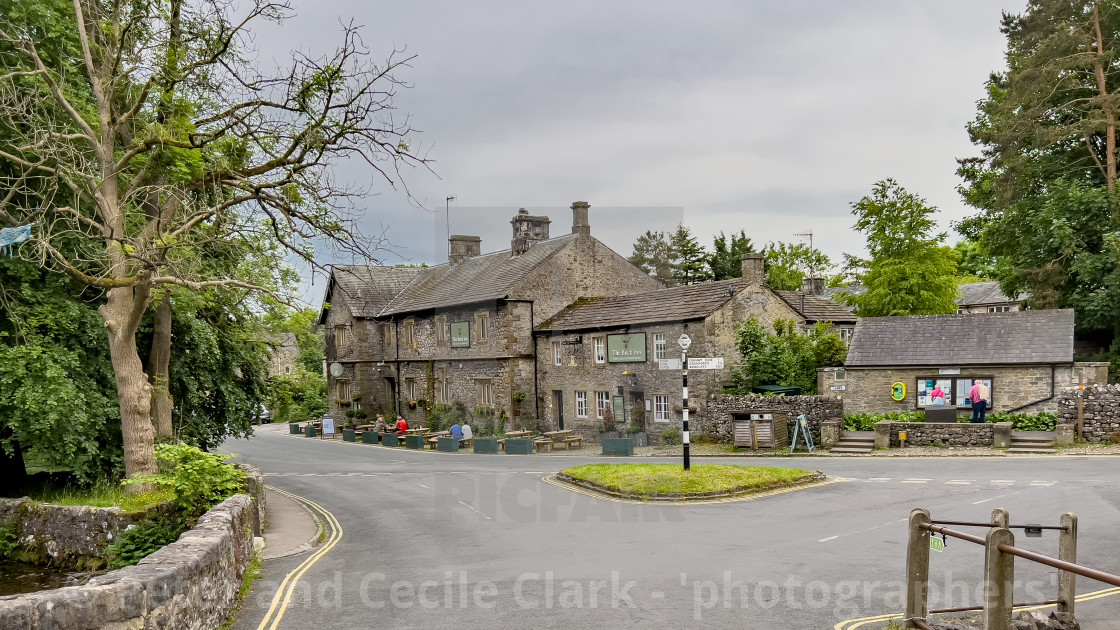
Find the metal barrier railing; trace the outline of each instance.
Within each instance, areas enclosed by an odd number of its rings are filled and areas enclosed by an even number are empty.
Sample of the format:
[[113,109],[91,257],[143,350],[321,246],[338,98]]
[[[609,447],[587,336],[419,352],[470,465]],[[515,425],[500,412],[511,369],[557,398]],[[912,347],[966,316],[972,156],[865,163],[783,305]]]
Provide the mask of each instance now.
[[[1076,579],[1077,575],[1120,587],[1120,576],[1076,564],[1077,540],[1077,516],[1071,513],[1063,514],[1058,526],[1030,525],[1010,525],[1007,510],[994,509],[990,523],[951,521],[933,521],[926,509],[916,509],[911,512],[908,543],[906,605],[904,620],[908,628],[930,629],[926,618],[931,614],[976,611],[983,611],[984,630],[1010,630],[1013,608],[1029,606],[1056,605],[1059,611],[1074,613]],[[985,550],[984,579],[984,605],[928,611],[927,603],[931,535],[941,535],[943,540],[950,537],[983,546]],[[1014,557],[1021,558],[1058,569],[1058,599],[1042,602],[1014,603]],[[1049,530],[1060,531],[1057,559],[1015,547],[1013,529],[1023,529],[1029,534]],[[951,529],[945,525],[989,528],[983,537]]]

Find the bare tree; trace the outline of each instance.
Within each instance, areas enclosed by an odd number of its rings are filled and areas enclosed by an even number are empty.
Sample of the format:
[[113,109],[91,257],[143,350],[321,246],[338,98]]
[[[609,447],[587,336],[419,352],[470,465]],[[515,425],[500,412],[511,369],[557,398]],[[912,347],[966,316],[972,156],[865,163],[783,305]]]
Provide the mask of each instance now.
[[214,287],[268,290],[249,276],[215,275],[199,253],[212,244],[272,239],[314,266],[313,244],[325,238],[345,252],[371,258],[387,244],[359,233],[351,202],[366,191],[335,182],[329,169],[341,158],[358,157],[369,166],[374,177],[397,188],[402,168],[427,163],[408,146],[413,130],[392,104],[397,90],[406,86],[395,74],[411,60],[395,50],[383,63],[372,60],[354,25],[343,25],[339,48],[322,58],[295,53],[290,66],[271,73],[259,69],[249,55],[248,30],[259,22],[284,20],[289,5],[261,0],[73,0],[72,15],[60,30],[13,13],[0,18],[0,224],[36,223],[33,238],[20,254],[108,293],[102,308],[120,402],[127,475],[155,472],[151,387],[138,354],[136,331],[154,293],[175,285],[196,291]]

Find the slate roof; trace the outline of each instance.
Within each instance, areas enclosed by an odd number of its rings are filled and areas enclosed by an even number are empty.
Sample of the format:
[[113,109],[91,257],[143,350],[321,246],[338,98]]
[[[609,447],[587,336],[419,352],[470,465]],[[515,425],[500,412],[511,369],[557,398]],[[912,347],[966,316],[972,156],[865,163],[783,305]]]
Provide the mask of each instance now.
[[[332,292],[338,289],[345,298],[353,316],[357,318],[375,318],[389,302],[423,272],[426,268],[374,266],[356,266],[334,265],[331,273],[332,281],[324,298],[324,303],[329,304],[333,298]],[[324,308],[321,313],[319,323],[324,324],[327,312]]]
[[776,290],[775,292],[792,308],[796,311],[810,324],[817,322],[848,323],[855,323],[859,319],[851,310],[833,301],[816,296],[804,294],[800,292]]
[[454,265],[445,264],[422,269],[415,279],[382,308],[379,315],[386,316],[488,301],[505,298],[534,270],[578,237],[574,234],[559,237],[536,243],[520,256],[512,257],[509,250],[468,258]]
[[1022,297],[1013,300],[1003,293],[998,282],[992,281],[964,283],[958,286],[959,298],[955,301],[958,306],[996,305],[1022,301]]
[[606,328],[648,323],[702,319],[709,315],[732,297],[732,290],[739,290],[743,280],[738,278],[728,280],[675,287],[622,296],[579,299],[552,317],[537,326],[538,331],[576,330]]
[[1074,330],[1074,311],[1070,309],[994,313],[898,317],[862,318],[857,324],[845,365],[849,367],[939,366],[959,366],[1029,364],[1064,364],[1073,362]]

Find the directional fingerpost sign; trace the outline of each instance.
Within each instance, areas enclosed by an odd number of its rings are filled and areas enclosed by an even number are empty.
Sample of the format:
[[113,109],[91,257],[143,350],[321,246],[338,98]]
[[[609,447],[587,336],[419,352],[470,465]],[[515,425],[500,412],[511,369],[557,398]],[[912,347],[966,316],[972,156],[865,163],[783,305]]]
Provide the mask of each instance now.
[[682,350],[686,350],[690,347],[691,343],[690,337],[686,334],[681,333],[683,334],[678,338],[678,342]]
[[699,370],[722,369],[724,366],[724,359],[721,357],[709,358],[711,357],[701,357],[693,358],[689,357],[687,365],[689,370]]
[[659,370],[678,370],[682,369],[682,363],[680,359],[660,359],[658,362]]

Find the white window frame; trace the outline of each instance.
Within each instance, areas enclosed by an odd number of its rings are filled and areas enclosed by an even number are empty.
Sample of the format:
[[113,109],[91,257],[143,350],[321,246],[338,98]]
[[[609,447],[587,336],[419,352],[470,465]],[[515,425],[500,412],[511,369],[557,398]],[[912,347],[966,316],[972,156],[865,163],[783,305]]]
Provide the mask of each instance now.
[[611,401],[610,398],[610,392],[606,391],[595,391],[596,407],[596,419],[600,420],[604,419],[606,410],[610,408]]
[[436,317],[434,321],[436,332],[437,342],[442,343],[446,342],[448,336],[447,325],[447,317]]
[[557,341],[552,341],[553,366],[563,366],[563,357],[562,346],[561,342]]
[[602,336],[592,338],[593,351],[594,357],[594,363],[597,365],[601,365],[606,364],[606,338]]
[[410,378],[406,380],[406,389],[408,400],[413,401],[417,400],[416,395],[416,379]]
[[336,381],[336,395],[339,403],[351,402],[352,396],[349,379],[341,379]]
[[666,333],[653,333],[654,361],[667,359]]
[[476,328],[478,341],[484,341],[489,339],[490,335],[490,329],[489,314],[486,313],[476,315]]
[[842,381],[846,380],[846,371],[843,369],[836,369],[833,373],[835,381]]
[[492,379],[476,379],[476,392],[478,405],[494,407],[494,387]]
[[839,329],[841,341],[850,342],[854,334],[854,328],[843,327]]
[[447,402],[447,393],[446,370],[442,368],[436,372],[435,394],[437,403],[443,403]]
[[990,306],[986,308],[988,313],[995,313],[1010,312],[1010,306]]
[[575,391],[576,411],[576,418],[588,418],[588,391]]
[[653,397],[654,419],[655,422],[671,422],[671,417],[669,403],[669,395],[655,394]]

